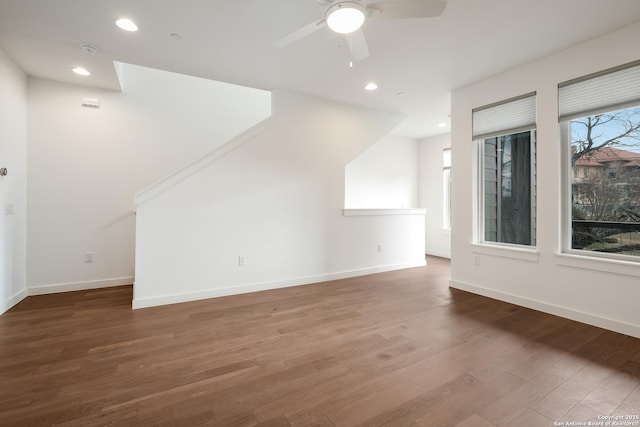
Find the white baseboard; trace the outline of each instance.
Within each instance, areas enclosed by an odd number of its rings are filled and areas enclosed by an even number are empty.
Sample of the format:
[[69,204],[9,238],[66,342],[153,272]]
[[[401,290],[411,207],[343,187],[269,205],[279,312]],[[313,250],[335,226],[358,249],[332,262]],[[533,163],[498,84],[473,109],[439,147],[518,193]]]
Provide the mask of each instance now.
[[449,253],[442,252],[438,251],[426,250],[426,255],[436,256],[437,257],[451,259],[451,254]]
[[4,301],[0,301],[0,314],[4,313],[21,301],[28,296],[28,292],[26,288],[25,288]]
[[118,277],[120,278],[115,278],[91,281],[44,285],[32,286],[28,287],[28,295],[40,295],[65,292],[77,291],[119,286],[128,285],[133,284],[134,277]]
[[409,268],[425,266],[427,264],[423,258],[414,262],[402,263],[348,271],[283,280],[247,284],[224,288],[212,289],[202,291],[178,294],[147,298],[134,298],[132,305],[132,309],[138,309],[170,304],[213,298],[260,291],[311,284],[321,282],[341,279],[391,271]]
[[514,304],[539,311],[599,327],[605,329],[635,337],[640,339],[640,326],[608,318],[595,315],[577,310],[519,296],[490,289],[467,283],[450,280],[450,287]]

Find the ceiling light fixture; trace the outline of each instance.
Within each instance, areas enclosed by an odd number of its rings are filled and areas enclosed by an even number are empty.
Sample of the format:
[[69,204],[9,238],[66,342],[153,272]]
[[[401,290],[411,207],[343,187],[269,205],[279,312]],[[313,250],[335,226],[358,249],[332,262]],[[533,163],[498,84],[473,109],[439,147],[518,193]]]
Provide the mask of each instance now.
[[377,89],[378,87],[378,85],[374,82],[370,82],[365,86],[365,90],[369,91],[373,91]]
[[360,2],[354,1],[340,1],[331,6],[327,11],[325,16],[327,24],[331,30],[337,33],[344,34],[352,33],[360,28],[364,22],[366,9]]
[[71,70],[75,73],[75,74],[83,76],[88,76],[91,74],[86,68],[80,67],[76,67]]
[[138,26],[131,20],[126,18],[122,18],[115,21],[116,25],[123,30],[131,32],[134,32],[138,30]]
[[440,122],[437,126],[440,128],[443,128],[447,126],[448,125],[444,122]]

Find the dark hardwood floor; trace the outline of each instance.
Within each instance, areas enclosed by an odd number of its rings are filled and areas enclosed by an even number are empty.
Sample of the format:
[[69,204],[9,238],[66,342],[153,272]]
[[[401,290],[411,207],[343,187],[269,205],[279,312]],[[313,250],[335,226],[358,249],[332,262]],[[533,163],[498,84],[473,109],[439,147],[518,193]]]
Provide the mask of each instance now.
[[0,426],[198,426],[203,425],[230,426],[553,426],[555,422],[598,421],[598,416],[640,414],[640,340],[538,312],[448,288],[449,261],[430,257],[426,267],[272,291],[131,311],[132,287],[123,287],[28,298],[0,317]]

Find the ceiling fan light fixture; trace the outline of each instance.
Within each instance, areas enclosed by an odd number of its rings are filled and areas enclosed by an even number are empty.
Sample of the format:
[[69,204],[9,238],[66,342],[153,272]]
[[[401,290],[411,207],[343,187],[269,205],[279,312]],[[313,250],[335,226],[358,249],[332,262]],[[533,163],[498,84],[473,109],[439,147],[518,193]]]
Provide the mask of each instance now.
[[349,34],[359,29],[364,22],[366,9],[360,2],[354,1],[341,1],[334,4],[327,10],[326,17],[326,22],[330,29],[337,33],[344,34]]

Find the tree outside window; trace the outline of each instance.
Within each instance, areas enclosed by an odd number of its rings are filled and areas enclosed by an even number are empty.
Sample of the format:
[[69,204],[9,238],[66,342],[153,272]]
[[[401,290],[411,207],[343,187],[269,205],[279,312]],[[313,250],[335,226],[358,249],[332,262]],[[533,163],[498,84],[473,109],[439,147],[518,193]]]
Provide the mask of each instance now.
[[572,222],[571,248],[582,250],[623,255],[640,256],[640,106],[576,119],[570,122],[571,176]]

